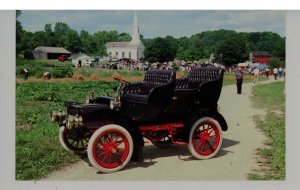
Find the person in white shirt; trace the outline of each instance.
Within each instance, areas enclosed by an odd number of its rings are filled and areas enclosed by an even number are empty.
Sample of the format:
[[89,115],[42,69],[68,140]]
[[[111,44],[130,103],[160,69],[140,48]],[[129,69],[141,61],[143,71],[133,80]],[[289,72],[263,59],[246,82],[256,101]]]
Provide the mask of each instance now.
[[274,79],[277,80],[278,73],[278,69],[275,67],[273,70]]
[[259,74],[259,70],[256,66],[255,69],[253,71],[254,77],[254,81],[253,79],[254,85],[257,81],[258,83]]

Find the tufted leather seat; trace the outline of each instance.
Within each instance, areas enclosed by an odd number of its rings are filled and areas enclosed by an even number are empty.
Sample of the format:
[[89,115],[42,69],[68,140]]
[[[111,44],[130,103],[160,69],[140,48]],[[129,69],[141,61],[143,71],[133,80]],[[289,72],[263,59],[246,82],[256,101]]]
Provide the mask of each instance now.
[[189,89],[193,89],[198,88],[201,83],[208,81],[213,80],[220,76],[222,69],[213,67],[200,67],[192,69],[190,73],[187,78],[188,82],[188,87]]
[[182,79],[176,80],[176,84],[174,92],[174,96],[172,102],[168,108],[168,112],[175,114],[179,114],[184,112],[188,113],[191,109],[208,108],[212,108],[217,106],[217,102],[219,98],[222,86],[223,78],[223,69],[214,67],[196,67],[191,70],[188,76]]
[[164,86],[175,82],[176,74],[174,71],[162,70],[151,70],[146,72],[144,80],[140,83],[130,85],[126,86],[123,90],[122,101],[131,102],[142,104],[147,104],[149,100],[149,98],[152,92],[155,88],[161,87],[161,93],[165,93],[163,92],[168,89],[164,90]]

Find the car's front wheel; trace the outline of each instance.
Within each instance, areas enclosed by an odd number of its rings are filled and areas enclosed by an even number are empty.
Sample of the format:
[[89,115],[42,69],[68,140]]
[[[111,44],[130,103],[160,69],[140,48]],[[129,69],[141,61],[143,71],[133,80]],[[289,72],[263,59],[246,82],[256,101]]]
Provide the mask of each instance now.
[[85,154],[87,149],[88,145],[89,138],[84,136],[83,134],[78,134],[78,132],[72,131],[67,128],[63,126],[59,128],[59,141],[63,148],[69,152],[77,154]]
[[88,146],[88,150],[87,151],[89,160],[92,165],[100,171],[104,173],[109,173],[114,172],[120,170],[126,166],[130,160],[133,152],[133,141],[131,136],[128,131],[124,128],[118,125],[110,124],[111,125],[106,125],[100,128],[96,131],[94,133],[90,139]]

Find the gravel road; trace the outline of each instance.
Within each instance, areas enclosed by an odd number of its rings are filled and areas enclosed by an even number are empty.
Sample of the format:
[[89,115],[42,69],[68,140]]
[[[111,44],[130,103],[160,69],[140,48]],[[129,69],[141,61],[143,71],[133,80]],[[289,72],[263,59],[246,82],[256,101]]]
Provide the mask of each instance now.
[[[253,116],[266,114],[265,110],[253,108],[252,103],[250,99],[251,95],[251,89],[254,83],[243,84],[242,95],[236,95],[236,85],[231,85],[223,87],[221,96],[219,101],[220,111],[225,118],[229,126],[229,130],[223,133],[223,143],[222,148],[215,158],[207,160],[196,160],[190,154],[186,145],[178,145],[165,149],[160,149],[148,143],[144,148],[144,153],[145,161],[141,163],[130,162],[124,169],[118,172],[107,174],[100,173],[95,169],[89,165],[87,158],[82,160],[77,163],[54,172],[42,180],[116,180],[120,181],[127,180],[169,180],[173,181],[184,180],[246,180],[248,175],[253,169],[257,168],[255,151],[258,147],[262,147],[266,137],[259,130],[255,128],[255,124],[253,120]],[[269,83],[275,81],[272,79],[258,83]]]

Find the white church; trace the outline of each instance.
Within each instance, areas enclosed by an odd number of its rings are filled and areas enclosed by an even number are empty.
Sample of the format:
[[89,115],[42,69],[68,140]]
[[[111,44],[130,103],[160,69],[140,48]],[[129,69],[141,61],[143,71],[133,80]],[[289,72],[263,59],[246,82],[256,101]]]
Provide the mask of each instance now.
[[144,51],[145,47],[141,40],[140,39],[139,29],[137,21],[137,15],[135,12],[134,16],[132,30],[132,35],[131,33],[132,40],[129,42],[109,42],[105,44],[106,48],[107,55],[111,58],[114,59],[129,58],[135,60],[139,60],[144,57]]

